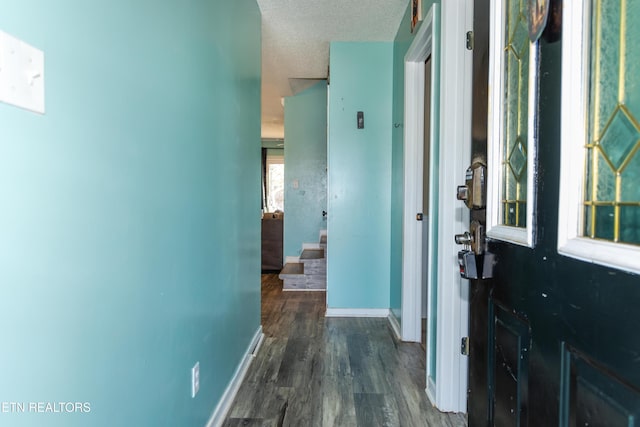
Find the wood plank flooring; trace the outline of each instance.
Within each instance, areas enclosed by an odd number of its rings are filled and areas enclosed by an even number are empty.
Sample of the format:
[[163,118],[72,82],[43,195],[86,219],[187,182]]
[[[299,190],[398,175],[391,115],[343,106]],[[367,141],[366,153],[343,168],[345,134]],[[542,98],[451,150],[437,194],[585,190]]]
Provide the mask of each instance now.
[[282,281],[274,274],[263,274],[262,279],[262,322],[265,338],[261,348],[251,366],[226,419],[224,426],[349,426],[364,427],[393,426],[445,426],[450,427],[467,426],[466,417],[460,414],[444,414],[433,408],[425,395],[425,356],[420,344],[397,342],[386,319],[368,318],[324,318],[326,292],[282,292]]

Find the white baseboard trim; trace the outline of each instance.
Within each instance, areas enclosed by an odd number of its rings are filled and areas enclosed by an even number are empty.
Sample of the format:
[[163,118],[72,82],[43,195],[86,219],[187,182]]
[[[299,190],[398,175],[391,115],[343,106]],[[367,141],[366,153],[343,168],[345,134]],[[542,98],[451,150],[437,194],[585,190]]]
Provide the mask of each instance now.
[[259,326],[233,376],[217,405],[208,422],[206,427],[217,427],[222,426],[245,376],[249,367],[262,344],[264,336],[262,330],[262,326]]
[[390,324],[393,331],[394,331],[395,335],[398,340],[402,340],[400,329],[400,325],[397,318],[396,317],[390,309],[389,311],[388,320]]
[[390,310],[388,309],[366,309],[344,308],[327,308],[326,312],[325,317],[374,317],[383,318],[389,316]]
[[428,398],[431,403],[435,408],[435,404],[436,400],[435,398],[436,388],[435,384],[433,381],[432,377],[427,377],[427,386],[425,390]]
[[291,289],[283,288],[283,292],[324,292],[327,290],[325,289]]
[[285,264],[288,263],[299,263],[300,261],[300,257],[298,256],[286,256],[285,259]]
[[302,250],[309,249],[321,249],[320,243],[303,243],[302,246]]

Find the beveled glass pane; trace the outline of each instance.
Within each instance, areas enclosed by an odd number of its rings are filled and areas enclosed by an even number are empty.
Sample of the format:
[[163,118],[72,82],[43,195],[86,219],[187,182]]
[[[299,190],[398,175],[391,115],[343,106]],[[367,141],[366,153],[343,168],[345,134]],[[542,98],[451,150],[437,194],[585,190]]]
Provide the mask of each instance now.
[[526,164],[527,158],[526,153],[526,149],[523,143],[519,137],[510,155],[508,160],[514,175],[519,182],[521,182],[521,178],[523,174],[526,170]]
[[620,242],[623,243],[636,244],[636,245],[640,244],[640,206],[622,206],[620,209],[620,221],[621,225],[620,236]]
[[517,180],[513,173],[511,168],[508,163],[505,163],[503,175],[504,175],[504,181],[503,199],[506,201],[513,200],[517,200]]
[[[518,16],[509,44],[512,46],[518,57],[521,61],[525,55],[529,44],[528,33],[526,18],[522,16]],[[518,2],[514,2],[514,6],[517,7]]]
[[624,32],[624,46],[630,47],[630,49],[625,49],[623,59],[624,63],[623,70],[624,97],[623,101],[630,112],[635,118],[640,118],[640,78],[638,78],[638,73],[640,69],[640,54],[638,54],[638,46],[640,39],[640,26],[637,21],[640,16],[640,2],[627,0],[626,7],[625,20],[629,24]]
[[640,201],[640,151],[635,153],[626,167],[621,174],[621,202],[636,202]]
[[513,50],[509,49],[506,55],[507,63],[505,77],[505,91],[504,95],[505,109],[505,121],[504,119],[505,129],[503,155],[503,159],[506,159],[514,143],[518,136],[518,109],[519,105],[517,96],[509,95],[517,92],[519,83],[519,62]]
[[619,73],[619,61],[620,57],[619,42],[620,14],[620,3],[616,1],[604,1],[596,0],[593,11],[592,40],[592,50],[595,62],[594,78],[591,85],[591,92],[598,100],[595,106],[596,121],[595,126],[596,138],[598,138],[618,103]]
[[529,46],[528,39],[523,50],[521,58],[519,62],[519,80],[518,95],[519,113],[518,117],[519,121],[519,135],[526,145],[527,138],[526,138],[528,131],[528,108],[529,74]]
[[515,226],[517,217],[516,214],[516,204],[515,202],[505,203],[504,220],[504,224],[506,225],[510,225]]
[[614,239],[614,208],[611,206],[598,206],[595,210],[596,219],[595,224],[595,228],[594,237],[599,239],[612,240]]
[[593,221],[592,223],[593,216],[592,211],[593,213],[593,207],[591,206],[586,206],[584,209],[584,219],[585,217],[583,235],[587,237],[593,237],[593,225],[592,227]]
[[521,179],[518,188],[518,200],[525,202],[527,201],[527,187],[526,183],[527,179],[527,170],[526,165],[523,171]]
[[521,202],[523,203],[519,203],[518,212],[518,223],[517,221],[518,226],[524,226],[521,224],[526,224],[526,202]]
[[636,128],[622,108],[616,108],[601,137],[599,144],[602,150],[613,165],[614,169],[618,171],[640,138],[640,132]]
[[597,151],[596,158],[596,162],[594,166],[594,171],[598,171],[594,175],[597,184],[596,191],[594,195],[593,201],[615,201],[615,173],[599,151]]

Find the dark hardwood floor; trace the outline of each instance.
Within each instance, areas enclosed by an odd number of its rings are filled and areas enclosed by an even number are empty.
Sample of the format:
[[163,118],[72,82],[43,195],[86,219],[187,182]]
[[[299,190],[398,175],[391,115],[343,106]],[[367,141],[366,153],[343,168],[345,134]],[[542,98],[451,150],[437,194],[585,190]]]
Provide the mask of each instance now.
[[262,279],[262,322],[265,338],[261,348],[251,366],[225,421],[225,426],[355,426],[367,427],[388,426],[466,426],[466,418],[459,414],[443,414],[432,407],[425,394],[425,369],[424,352],[419,344],[397,342],[386,319],[370,318],[324,318],[326,292],[282,292],[282,283],[275,274],[263,274]]

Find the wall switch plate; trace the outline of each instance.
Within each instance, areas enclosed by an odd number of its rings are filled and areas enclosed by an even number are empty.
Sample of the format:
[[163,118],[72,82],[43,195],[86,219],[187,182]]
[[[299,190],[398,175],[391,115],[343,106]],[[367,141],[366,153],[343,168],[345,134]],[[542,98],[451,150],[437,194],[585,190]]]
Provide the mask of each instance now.
[[196,362],[191,371],[191,385],[192,383],[191,392],[191,397],[194,398],[198,392],[199,390],[200,375],[199,370],[199,362]]
[[12,105],[41,114],[45,113],[44,92],[44,52],[6,33],[0,31],[0,101]]

